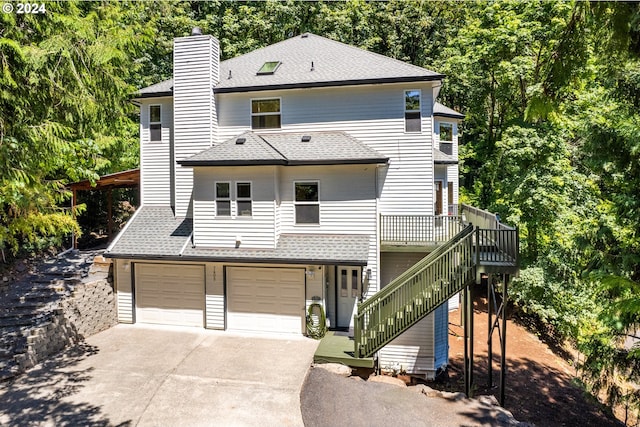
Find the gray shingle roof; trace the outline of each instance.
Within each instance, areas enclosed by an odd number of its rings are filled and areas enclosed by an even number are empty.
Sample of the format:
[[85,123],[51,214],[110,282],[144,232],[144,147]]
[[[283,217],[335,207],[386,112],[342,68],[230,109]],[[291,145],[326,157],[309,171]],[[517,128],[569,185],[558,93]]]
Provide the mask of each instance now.
[[163,256],[178,255],[191,235],[192,229],[192,220],[185,218],[175,218],[172,208],[168,206],[142,206],[133,219],[129,221],[126,228],[117,238],[115,244],[104,256],[119,256],[124,257],[132,255]]
[[[426,81],[443,79],[444,75],[411,64],[312,34],[306,33],[222,62],[220,66],[220,81],[214,90],[218,92],[232,92],[293,87],[310,87],[408,81]],[[139,96],[154,96],[165,95],[171,91],[173,86],[172,79],[139,90]],[[267,61],[281,61],[280,65],[273,75],[257,75],[257,71]]]
[[447,117],[449,118],[464,119],[465,115],[458,112],[437,102],[434,105],[434,116]]
[[[246,132],[236,137],[232,138],[178,163],[187,166],[218,166],[267,164],[272,165],[334,164],[371,164],[386,163],[389,159],[344,132],[278,133],[277,134]],[[310,136],[310,141],[302,141],[303,136]],[[237,141],[242,138],[246,139],[244,143],[238,145]]]
[[351,265],[367,265],[369,245],[371,240],[375,236],[361,235],[331,235],[309,234],[282,234],[279,239],[275,249],[218,248],[188,247],[183,254],[183,258],[204,258],[213,260],[241,262],[245,261],[256,262],[263,262],[318,263],[339,263]]
[[449,155],[439,150],[434,148],[434,163],[437,164],[457,164],[459,163],[458,159],[455,156]]
[[110,251],[104,253],[106,257],[121,258],[224,261],[229,262],[234,261],[256,263],[281,262],[300,264],[315,263],[339,263],[353,265],[366,265],[368,257],[369,245],[374,236],[358,235],[282,234],[275,249],[223,248],[212,248],[192,247],[190,240],[192,229],[192,219],[174,218],[173,211],[169,206],[143,206],[123,231]]

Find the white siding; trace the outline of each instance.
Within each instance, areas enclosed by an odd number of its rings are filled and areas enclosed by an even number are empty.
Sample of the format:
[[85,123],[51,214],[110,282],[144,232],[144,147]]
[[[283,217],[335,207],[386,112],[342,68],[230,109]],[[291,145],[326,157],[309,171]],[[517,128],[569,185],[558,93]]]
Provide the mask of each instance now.
[[[342,166],[305,166],[281,168],[279,189],[281,200],[279,211],[281,233],[309,234],[365,234],[371,236],[369,249],[367,269],[371,269],[372,273],[369,287],[366,291],[367,298],[377,291],[377,260],[378,242],[376,236],[376,178],[374,165],[346,165]],[[320,225],[295,225],[294,186],[295,181],[319,181]]]
[[379,364],[382,368],[397,367],[413,375],[424,375],[428,380],[435,376],[434,355],[434,321],[435,315],[432,313],[413,326],[378,352]]
[[121,323],[133,323],[133,305],[131,276],[131,264],[129,260],[114,259],[115,280],[116,286],[117,308],[118,321]]
[[[382,213],[433,214],[433,201],[432,114],[431,83],[417,84],[398,84],[367,86],[260,92],[260,97],[281,97],[282,131],[321,131],[326,130],[345,131],[391,159],[382,190],[380,208]],[[255,94],[218,94],[219,140],[226,140],[250,128],[250,100]],[[404,132],[404,89],[422,89],[422,132],[418,134]]]
[[[217,118],[217,111],[213,94],[213,88],[218,81],[219,53],[218,41],[210,36],[193,36],[174,39],[174,155],[175,161],[183,160],[209,147],[216,142]],[[191,216],[192,212],[191,200],[193,184],[193,168],[176,165],[175,178],[175,201],[176,217]]]
[[[275,222],[274,201],[275,197],[274,182],[275,166],[256,166],[254,167],[195,167],[194,204],[195,211],[194,220],[194,241],[197,246],[222,247],[235,247],[237,235],[241,237],[241,248],[275,248],[274,226]],[[252,217],[241,217],[236,215],[235,193],[235,182],[252,182]],[[215,216],[215,182],[231,182],[231,216]]]
[[[384,368],[400,368],[413,375],[423,375],[427,378],[433,378],[435,374],[434,360],[436,355],[434,346],[435,336],[435,317],[433,312],[383,348],[378,354],[380,366]],[[412,266],[427,254],[421,253],[406,253],[392,252],[381,254],[381,279],[383,287],[389,283],[396,277]]]
[[[140,159],[141,181],[141,199],[143,205],[168,205],[173,204],[171,183],[173,170],[171,158],[171,153],[173,145],[173,106],[171,97],[141,101],[140,112]],[[149,105],[160,105],[161,109],[162,131],[162,137],[161,141],[150,142],[149,121]]]
[[205,326],[209,329],[217,329],[224,330],[226,326],[225,323],[225,306],[224,283],[223,264],[218,264],[210,263],[206,265],[206,301]]
[[[459,121],[455,119],[439,117],[434,117],[434,147],[440,150],[440,134],[439,123],[448,123],[452,124],[453,131],[452,142],[452,155],[458,159],[459,147]],[[459,205],[459,165],[456,165],[440,166],[440,168],[445,168],[446,172],[447,182],[451,182],[453,185],[453,200],[447,200],[448,205]]]

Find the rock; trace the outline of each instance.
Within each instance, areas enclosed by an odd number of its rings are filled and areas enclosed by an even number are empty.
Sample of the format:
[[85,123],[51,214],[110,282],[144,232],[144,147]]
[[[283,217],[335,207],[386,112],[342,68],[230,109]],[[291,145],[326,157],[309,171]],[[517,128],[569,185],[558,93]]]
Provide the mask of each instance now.
[[359,382],[365,381],[362,378],[356,375],[350,377],[349,378]]
[[315,364],[314,367],[324,369],[332,373],[345,377],[350,377],[352,372],[351,368],[345,365],[334,363],[325,363],[323,364]]
[[464,393],[460,392],[440,392],[442,398],[448,399],[449,400],[458,401],[466,399],[466,397]]
[[432,388],[425,385],[418,385],[420,386],[415,386],[417,387],[421,386],[420,391],[428,397],[432,398],[436,397],[438,398],[442,398],[443,396],[442,392],[438,390],[432,389]]
[[368,380],[370,382],[377,382],[389,384],[394,385],[400,387],[406,387],[406,386],[405,382],[397,378],[385,375],[378,375],[376,376],[370,376]]
[[23,261],[19,262],[15,265],[15,270],[21,273],[27,270],[27,266],[25,262]]
[[491,406],[499,406],[499,403],[495,397],[496,396],[490,395],[481,395],[483,396],[478,396],[477,399],[480,403]]
[[2,278],[2,281],[6,283],[7,282],[9,282],[9,277],[5,276]]

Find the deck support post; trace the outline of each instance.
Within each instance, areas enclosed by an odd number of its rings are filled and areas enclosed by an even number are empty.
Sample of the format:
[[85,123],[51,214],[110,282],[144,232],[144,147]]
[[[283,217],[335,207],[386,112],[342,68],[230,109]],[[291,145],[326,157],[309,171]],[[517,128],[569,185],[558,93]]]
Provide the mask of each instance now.
[[[488,339],[488,384],[489,388],[493,388],[493,335],[497,330],[500,348],[500,384],[499,401],[500,405],[504,406],[506,387],[506,375],[507,371],[506,360],[506,341],[507,315],[506,311],[508,299],[508,294],[507,290],[510,274],[503,274],[500,279],[496,280],[494,276],[490,274],[488,280],[488,298],[487,305],[489,322]],[[497,289],[500,284],[502,284],[501,295]]]
[[463,290],[463,311],[464,355],[464,365],[463,369],[465,388],[465,395],[470,398],[473,386],[473,368],[474,364],[473,359],[473,338],[474,340],[473,313],[472,289],[468,284]]
[[489,391],[493,386],[493,348],[492,350],[493,336],[492,331],[493,317],[492,286],[493,278],[490,274],[488,277],[483,277],[482,280],[484,283],[486,280],[487,298],[488,324],[488,385]]
[[505,398],[506,376],[506,327],[507,329],[506,316],[507,299],[508,297],[507,292],[507,288],[509,280],[509,274],[505,274],[503,278],[502,295],[502,330],[501,353],[500,397],[500,405],[504,407]]

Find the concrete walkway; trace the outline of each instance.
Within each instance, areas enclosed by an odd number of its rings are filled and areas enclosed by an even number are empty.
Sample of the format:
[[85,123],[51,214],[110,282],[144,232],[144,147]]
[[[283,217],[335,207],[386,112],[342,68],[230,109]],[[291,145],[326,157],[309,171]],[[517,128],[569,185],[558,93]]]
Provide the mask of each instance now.
[[300,391],[318,343],[305,337],[264,336],[241,336],[220,332],[188,328],[145,327],[136,325],[119,325],[87,339],[85,344],[62,354],[36,367],[13,381],[0,383],[0,425],[11,425],[174,426],[222,425],[229,426],[299,426],[303,424],[300,408]]

